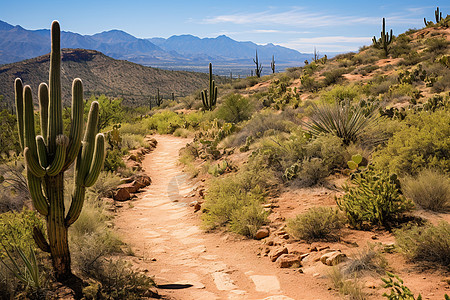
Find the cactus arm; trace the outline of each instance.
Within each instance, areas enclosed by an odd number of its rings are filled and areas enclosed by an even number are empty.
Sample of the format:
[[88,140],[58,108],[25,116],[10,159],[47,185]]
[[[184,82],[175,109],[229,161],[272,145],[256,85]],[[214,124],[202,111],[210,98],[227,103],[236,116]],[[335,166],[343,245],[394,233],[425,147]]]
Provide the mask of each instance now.
[[212,103],[213,106],[215,106],[217,101],[217,96],[218,90],[217,86],[214,86],[214,99]]
[[16,113],[18,125],[19,140],[22,151],[24,148],[24,123],[23,104],[24,106],[23,99],[23,84],[21,79],[20,78],[16,78],[14,83],[15,95]]
[[426,27],[428,24],[425,17],[424,16],[424,21]]
[[48,113],[49,95],[48,88],[47,84],[43,83],[39,84],[38,95],[40,110],[40,117],[41,133],[44,138],[45,143],[46,142],[48,126]]
[[51,164],[47,169],[47,174],[50,176],[55,176],[59,173],[60,173],[63,168],[65,160],[66,160],[66,151],[68,143],[68,139],[66,136],[62,135],[58,135],[57,139],[56,140],[57,146],[55,156]]
[[204,89],[201,93],[201,96],[203,105],[205,108],[206,109],[208,108],[207,101],[208,97],[207,99],[207,93],[206,95],[207,91],[205,90]]
[[63,133],[62,107],[61,98],[60,68],[61,61],[60,38],[60,27],[58,21],[53,21],[51,29],[51,54],[50,61],[49,84],[49,113],[48,136],[48,151],[50,155],[54,155],[57,146],[56,141],[57,136]]
[[34,227],[33,230],[33,238],[35,241],[37,245],[42,251],[50,253],[50,247],[44,236],[42,232],[38,227]]
[[47,152],[44,139],[43,136],[39,135],[37,136],[36,137],[36,142],[38,155],[40,166],[41,164],[42,168],[46,168],[48,166],[47,157]]
[[48,216],[49,206],[47,200],[43,193],[42,188],[42,180],[39,178],[33,175],[33,174],[28,168],[27,173],[28,188],[31,196],[33,205],[38,212],[44,216]]
[[64,169],[67,169],[73,162],[76,158],[80,149],[81,145],[83,128],[84,124],[83,115],[84,110],[83,97],[83,90],[82,81],[78,78],[73,81],[72,90],[72,119],[70,132],[69,139],[69,145],[67,151],[66,160],[64,165]]
[[36,158],[37,157],[33,156],[29,148],[25,147],[24,151],[24,155],[27,168],[33,175],[39,178],[40,178],[44,177],[46,173],[45,169],[41,166],[39,162]]
[[74,190],[74,192],[72,196],[72,200],[71,205],[67,214],[65,221],[66,226],[69,226],[73,224],[78,218],[82,210],[82,209],[84,202],[85,196],[85,192],[86,188],[83,186],[79,186],[75,185]]
[[91,165],[89,172],[86,177],[85,180],[84,184],[87,188],[88,187],[92,186],[96,181],[102,169],[105,156],[105,139],[103,134],[99,133],[96,137],[95,144],[95,148],[93,158],[93,162]]

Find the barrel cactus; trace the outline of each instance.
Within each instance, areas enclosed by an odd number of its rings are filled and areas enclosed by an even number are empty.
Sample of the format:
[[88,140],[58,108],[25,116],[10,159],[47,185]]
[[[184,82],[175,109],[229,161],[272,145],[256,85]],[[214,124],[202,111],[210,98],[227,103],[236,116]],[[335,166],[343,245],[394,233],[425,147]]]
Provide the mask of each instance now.
[[[39,248],[50,253],[56,278],[62,282],[71,277],[71,262],[68,241],[68,227],[78,219],[83,206],[86,188],[94,184],[102,168],[105,156],[105,142],[104,135],[97,132],[99,104],[94,101],[90,108],[86,131],[82,139],[84,123],[83,116],[84,107],[82,82],[78,78],[73,81],[72,90],[72,106],[71,127],[69,137],[63,135],[63,127],[60,72],[61,68],[60,27],[58,21],[53,21],[51,31],[51,44],[49,86],[44,83],[40,84],[38,93],[39,99],[41,135],[36,135],[34,123],[34,110],[31,90],[30,86],[23,86],[21,79],[17,78],[15,82],[15,98],[20,142],[25,160],[28,186],[34,208],[46,218],[48,241],[40,229],[34,227],[33,236]],[[64,199],[64,173],[76,160],[74,189],[69,210],[65,214]]]

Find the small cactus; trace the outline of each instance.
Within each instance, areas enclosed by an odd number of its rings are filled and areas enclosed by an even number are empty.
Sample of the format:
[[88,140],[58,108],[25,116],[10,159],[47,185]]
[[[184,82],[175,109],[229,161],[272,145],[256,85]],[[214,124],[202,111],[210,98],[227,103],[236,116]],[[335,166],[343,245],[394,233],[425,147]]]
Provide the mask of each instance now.
[[[256,66],[255,70],[255,74],[258,78],[261,77],[263,67],[262,64],[259,63],[257,51],[256,49],[256,56],[254,60],[253,58],[253,62],[254,62]],[[253,73],[252,71],[252,75],[253,77]]]
[[353,155],[351,160],[347,162],[348,167],[352,170],[357,170],[359,166],[359,165],[362,161],[363,157],[359,154],[354,154],[356,155]]
[[201,93],[202,102],[205,110],[213,110],[216,104],[217,100],[217,88],[213,79],[212,69],[212,65],[213,64],[209,63],[209,99],[208,96],[207,89],[204,89]]
[[386,57],[388,54],[388,45],[392,42],[393,36],[393,32],[391,28],[390,33],[386,32],[385,27],[385,18],[383,18],[382,21],[382,26],[381,37],[377,40],[375,36],[373,37],[372,41],[375,47],[379,48],[384,50]]

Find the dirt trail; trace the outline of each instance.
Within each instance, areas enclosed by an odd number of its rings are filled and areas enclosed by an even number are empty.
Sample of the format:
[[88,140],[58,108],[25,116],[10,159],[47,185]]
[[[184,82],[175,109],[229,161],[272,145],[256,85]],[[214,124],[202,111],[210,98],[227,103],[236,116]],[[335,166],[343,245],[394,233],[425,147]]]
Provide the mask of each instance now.
[[136,261],[142,270],[148,270],[148,274],[154,275],[157,283],[162,287],[159,292],[171,299],[211,300],[216,299],[265,299],[278,300],[301,299],[312,300],[339,299],[338,295],[332,291],[328,291],[329,282],[318,275],[302,274],[294,269],[280,269],[266,257],[259,258],[256,254],[261,242],[244,239],[225,233],[206,233],[201,230],[199,218],[187,204],[193,199],[184,197],[191,193],[195,186],[181,170],[177,163],[179,149],[186,144],[189,140],[170,136],[155,136],[158,142],[156,149],[143,160],[143,167],[152,179],[152,185],[144,190],[130,206],[126,204],[115,219],[116,226],[124,241],[129,244],[137,257]]

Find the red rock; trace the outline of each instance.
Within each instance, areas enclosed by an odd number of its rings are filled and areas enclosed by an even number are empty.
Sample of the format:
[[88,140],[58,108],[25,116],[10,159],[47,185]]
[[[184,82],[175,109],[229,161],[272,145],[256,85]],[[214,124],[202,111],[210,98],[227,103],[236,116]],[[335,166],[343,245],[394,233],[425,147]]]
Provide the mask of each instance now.
[[298,255],[292,254],[282,254],[276,261],[278,267],[283,268],[289,268],[295,265],[295,266],[300,267],[301,265],[301,263]]
[[285,247],[279,247],[275,249],[274,249],[270,252],[269,256],[272,262],[275,262],[280,256],[284,254],[288,254],[288,249]]
[[135,193],[139,190],[139,186],[137,185],[136,181],[132,181],[134,182],[122,184],[117,187],[119,189],[125,189],[130,193]]
[[264,238],[268,237],[270,233],[269,228],[262,228],[258,230],[255,235],[255,239],[259,240]]
[[125,188],[120,188],[115,192],[114,197],[113,195],[114,200],[119,201],[125,201],[129,199],[130,199],[130,195],[129,191]]

